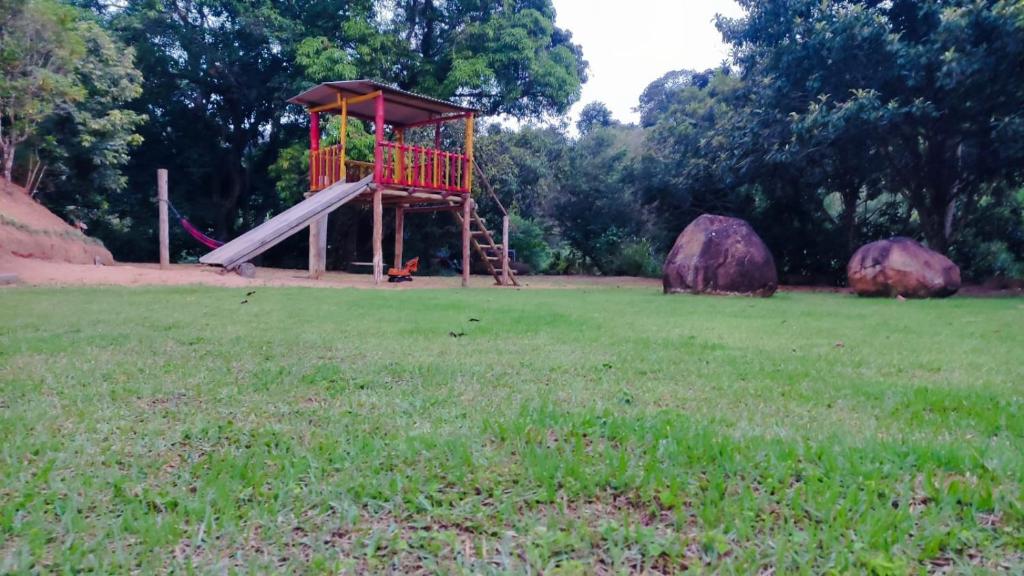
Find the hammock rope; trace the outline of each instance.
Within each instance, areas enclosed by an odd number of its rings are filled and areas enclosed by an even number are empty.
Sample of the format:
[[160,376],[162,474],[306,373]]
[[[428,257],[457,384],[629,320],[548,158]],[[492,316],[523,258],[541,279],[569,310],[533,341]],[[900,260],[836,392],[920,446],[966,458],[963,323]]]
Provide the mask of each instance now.
[[174,206],[168,199],[167,205],[179,221],[180,225],[184,228],[186,232],[198,242],[211,249],[215,249],[225,244],[206,235],[189,222]]

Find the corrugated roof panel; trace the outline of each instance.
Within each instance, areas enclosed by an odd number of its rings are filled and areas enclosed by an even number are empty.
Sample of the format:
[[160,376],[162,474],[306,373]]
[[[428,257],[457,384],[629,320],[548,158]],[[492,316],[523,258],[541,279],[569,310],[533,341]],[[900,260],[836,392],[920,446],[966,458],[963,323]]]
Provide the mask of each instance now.
[[[385,122],[394,125],[406,125],[452,114],[476,112],[475,109],[413,93],[385,84],[369,80],[354,80],[326,82],[315,86],[288,100],[289,103],[301,105],[308,108],[330,104],[337,101],[339,93],[356,96],[380,90],[384,93],[385,103]],[[350,116],[366,120],[373,120],[375,116],[375,104],[372,100],[350,105],[348,111]]]

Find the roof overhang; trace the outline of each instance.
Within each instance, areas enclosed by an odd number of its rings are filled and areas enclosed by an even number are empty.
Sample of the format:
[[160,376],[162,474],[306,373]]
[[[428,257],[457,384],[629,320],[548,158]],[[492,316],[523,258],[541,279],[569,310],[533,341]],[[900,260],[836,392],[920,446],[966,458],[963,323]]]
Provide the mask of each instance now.
[[[301,105],[308,109],[328,106],[339,102],[339,97],[352,98],[380,91],[383,95],[385,102],[385,123],[397,126],[406,126],[449,116],[458,116],[477,112],[475,109],[405,91],[389,85],[369,80],[353,80],[326,82],[315,86],[289,99],[289,103]],[[347,107],[348,116],[371,121],[375,119],[376,105],[374,99],[352,102]]]

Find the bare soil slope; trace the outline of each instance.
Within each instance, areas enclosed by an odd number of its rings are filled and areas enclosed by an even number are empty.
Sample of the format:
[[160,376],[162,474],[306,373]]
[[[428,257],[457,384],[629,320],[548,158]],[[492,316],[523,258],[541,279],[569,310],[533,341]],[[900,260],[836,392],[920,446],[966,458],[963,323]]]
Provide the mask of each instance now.
[[0,260],[37,259],[78,264],[95,264],[112,265],[114,261],[112,255],[98,240],[88,237],[29,197],[21,187],[0,185]]

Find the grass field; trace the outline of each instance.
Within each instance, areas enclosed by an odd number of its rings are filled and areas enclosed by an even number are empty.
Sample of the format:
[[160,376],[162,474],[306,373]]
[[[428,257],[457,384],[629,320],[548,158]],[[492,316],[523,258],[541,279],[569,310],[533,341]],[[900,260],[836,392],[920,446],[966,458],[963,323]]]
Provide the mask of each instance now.
[[771,299],[671,297],[640,289],[381,291],[261,288],[244,303],[245,291],[218,288],[74,289],[17,288],[0,291],[0,572],[372,572],[589,574],[653,572],[812,573],[1023,572],[1024,563],[1024,300],[873,301],[838,295],[781,294]]

